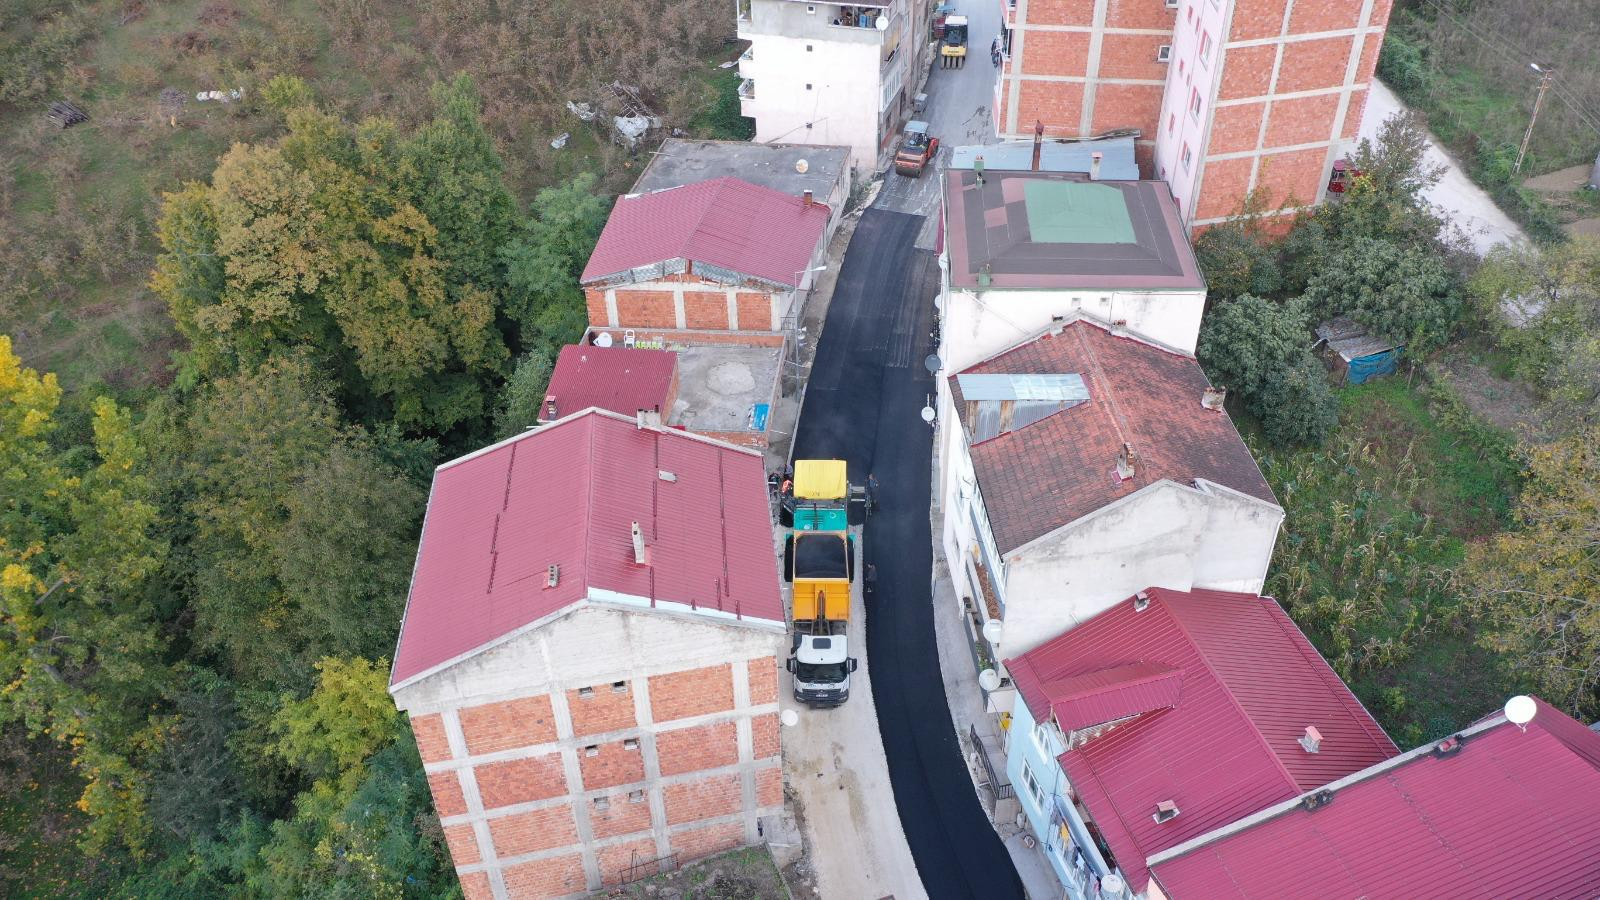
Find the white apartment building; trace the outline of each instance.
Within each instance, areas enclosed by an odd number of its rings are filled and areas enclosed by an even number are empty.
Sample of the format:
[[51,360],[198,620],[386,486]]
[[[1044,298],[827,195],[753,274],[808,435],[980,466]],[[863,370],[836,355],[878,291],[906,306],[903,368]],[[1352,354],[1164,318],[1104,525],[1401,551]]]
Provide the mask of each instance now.
[[849,146],[853,168],[875,172],[885,151],[891,147],[911,109],[912,99],[928,69],[930,3],[925,0],[878,0],[849,4],[776,0],[736,0],[738,37],[752,44],[739,61],[741,113],[756,120],[755,142]]

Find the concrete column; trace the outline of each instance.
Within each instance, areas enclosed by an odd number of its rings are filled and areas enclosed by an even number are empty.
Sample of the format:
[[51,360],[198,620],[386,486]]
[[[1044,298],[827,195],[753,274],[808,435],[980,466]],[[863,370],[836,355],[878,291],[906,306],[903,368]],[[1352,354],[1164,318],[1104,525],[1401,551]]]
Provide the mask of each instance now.
[[682,330],[686,328],[686,316],[685,301],[681,284],[675,284],[672,288],[676,326],[677,330]]
[[620,327],[616,293],[615,288],[609,288],[605,290],[604,297],[605,307],[607,318],[607,323],[609,327]]
[[671,852],[665,813],[663,790],[659,783],[661,776],[659,757],[655,740],[656,736],[650,704],[648,678],[638,674],[635,669],[630,685],[634,699],[635,716],[639,728],[647,796],[650,810],[651,829],[656,845],[656,857],[663,857]]
[[741,805],[744,818],[745,839],[746,843],[755,843],[759,838],[755,773],[752,767],[754,761],[752,720],[749,687],[749,660],[739,660],[732,663],[734,707],[739,713],[736,726],[741,785]]
[[[581,846],[582,861],[589,890],[598,890],[602,886],[598,860],[593,845],[595,839],[589,804],[584,795],[580,765],[575,747],[568,745],[559,750],[567,787],[567,794],[575,819],[578,842]],[[567,745],[575,735],[565,691],[559,687],[552,687],[550,694],[558,740]]]
[[[460,780],[469,818],[479,849],[481,863],[486,867],[493,895],[499,900],[508,896],[507,890],[485,813],[479,788],[476,782],[475,770],[467,765],[457,770]],[[466,759],[469,754],[465,742],[458,709],[453,708],[442,711],[441,715],[452,757],[458,759]]]
[[1080,112],[1079,135],[1088,135],[1092,133],[1094,111],[1097,89],[1098,73],[1107,12],[1107,0],[1096,0],[1093,13],[1092,26],[1086,64],[1084,90]]
[[737,288],[729,287],[726,291],[727,313],[727,319],[730,330],[739,330],[740,326],[738,320]]

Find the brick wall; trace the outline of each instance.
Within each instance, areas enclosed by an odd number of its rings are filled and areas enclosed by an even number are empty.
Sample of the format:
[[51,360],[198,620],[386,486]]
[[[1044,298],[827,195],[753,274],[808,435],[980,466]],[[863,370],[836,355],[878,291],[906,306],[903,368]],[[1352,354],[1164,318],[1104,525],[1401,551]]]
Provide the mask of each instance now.
[[757,805],[762,808],[777,807],[783,803],[784,791],[783,769],[779,765],[758,771],[756,778]]
[[772,320],[772,294],[742,291],[736,294],[736,306],[740,330],[770,330],[777,327]]
[[[691,329],[705,329],[724,330],[729,329],[727,294],[721,292],[715,293],[700,291],[684,291],[685,325]],[[747,327],[741,316],[740,325],[741,329]]]
[[617,884],[627,869],[633,864],[648,862],[659,857],[653,839],[641,839],[603,847],[598,850],[597,855],[602,883],[606,885]]
[[[742,332],[686,331],[668,327],[646,331],[635,330],[636,337],[641,340],[657,340],[688,345],[729,345],[759,347],[781,347],[784,342],[784,336],[780,334],[746,333]],[[621,346],[624,335],[624,328],[593,328],[585,339],[602,332],[610,334],[617,345]]]
[[615,293],[619,327],[643,327],[676,328],[676,303],[673,291],[669,289],[655,290],[633,290],[617,289]]
[[742,806],[740,777],[734,774],[710,776],[699,780],[669,785],[662,790],[668,825],[673,825],[730,815],[740,812]]
[[613,683],[590,686],[587,696],[582,688],[566,691],[567,703],[572,720],[572,727],[574,736],[584,736],[619,730],[632,727],[636,724],[633,693],[629,684],[624,680],[619,688]]
[[651,825],[650,805],[645,797],[635,800],[628,790],[609,794],[602,798],[597,798],[589,800],[589,815],[595,839],[599,840],[649,830]]
[[428,773],[428,780],[436,812],[440,818],[465,814],[466,805],[458,774],[453,771]]
[[566,780],[559,753],[478,765],[474,769],[484,808],[489,809],[519,803],[549,799],[567,793]]
[[551,742],[556,739],[556,730],[549,696],[532,697],[468,707],[460,709],[460,720],[468,752],[475,755]]
[[780,752],[780,724],[776,712],[752,718],[753,758],[758,760],[778,756]]
[[736,729],[734,722],[719,722],[694,727],[660,732],[656,735],[656,748],[661,774],[667,776],[705,769],[716,768],[734,764],[739,760]]
[[732,666],[726,664],[649,677],[649,682],[652,719],[659,722],[729,710],[733,708]]
[[760,704],[776,702],[778,695],[778,662],[775,656],[749,660],[748,665],[748,691],[751,704]]
[[605,288],[586,288],[584,291],[589,323],[594,326],[601,327],[610,325],[605,299]]
[[506,868],[503,872],[508,895],[514,899],[552,897],[581,892],[588,888],[581,855],[573,854],[528,862]]
[[607,742],[586,746],[578,753],[583,789],[592,790],[639,782],[644,779],[643,755],[637,738]]
[[[578,837],[573,811],[568,803],[563,802],[554,806],[490,819],[489,825],[496,854],[502,858],[562,847],[576,842]],[[458,856],[455,863],[464,864]]]
[[476,872],[459,874],[465,900],[492,900],[493,893],[487,872]]
[[410,724],[423,762],[434,762],[449,759],[451,754],[441,714],[435,714],[411,717]]
[[744,841],[744,827],[738,823],[725,823],[674,832],[670,838],[672,851],[677,854],[679,863],[715,854],[742,845]]
[[452,859],[457,866],[464,866],[479,862],[482,858],[473,827],[469,824],[445,826],[443,830]]

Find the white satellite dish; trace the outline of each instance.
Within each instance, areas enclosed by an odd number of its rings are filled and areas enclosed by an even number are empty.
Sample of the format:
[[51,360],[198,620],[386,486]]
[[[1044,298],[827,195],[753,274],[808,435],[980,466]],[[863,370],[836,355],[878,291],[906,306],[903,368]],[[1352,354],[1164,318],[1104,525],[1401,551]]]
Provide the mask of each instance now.
[[927,423],[932,424],[936,417],[935,410],[930,406],[926,406],[922,409],[921,414],[922,420]]
[[875,26],[878,31],[885,32],[889,29],[889,23],[887,17],[882,15],[878,15]]
[[613,339],[609,332],[600,332],[594,339],[594,345],[603,348],[611,347],[613,343]]
[[979,685],[983,690],[992,692],[1000,687],[1001,681],[1001,677],[993,668],[985,669],[978,676]]
[[796,711],[792,709],[784,709],[780,715],[780,719],[783,725],[791,727],[798,723],[799,717]]
[[1505,705],[1504,710],[1507,719],[1520,728],[1524,728],[1534,718],[1537,711],[1537,705],[1531,697],[1524,695],[1518,695],[1510,698]]
[[996,619],[992,619],[984,623],[982,629],[982,633],[985,639],[992,643],[998,643],[1002,638],[1004,631],[1003,621]]
[[1100,892],[1102,896],[1120,896],[1124,889],[1124,882],[1122,877],[1115,873],[1109,873],[1101,878],[1100,883]]
[[808,161],[802,158],[797,161],[794,166],[797,173],[804,174],[808,171],[809,167]]

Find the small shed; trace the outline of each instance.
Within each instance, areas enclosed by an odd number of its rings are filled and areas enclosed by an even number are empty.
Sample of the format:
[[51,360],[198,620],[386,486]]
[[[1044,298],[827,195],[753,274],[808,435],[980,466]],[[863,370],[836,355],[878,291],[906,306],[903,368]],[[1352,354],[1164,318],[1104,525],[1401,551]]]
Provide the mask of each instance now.
[[1374,335],[1363,326],[1345,317],[1338,317],[1322,323],[1316,329],[1319,348],[1323,349],[1325,359],[1340,383],[1360,384],[1371,378],[1392,374],[1396,370],[1403,347]]

